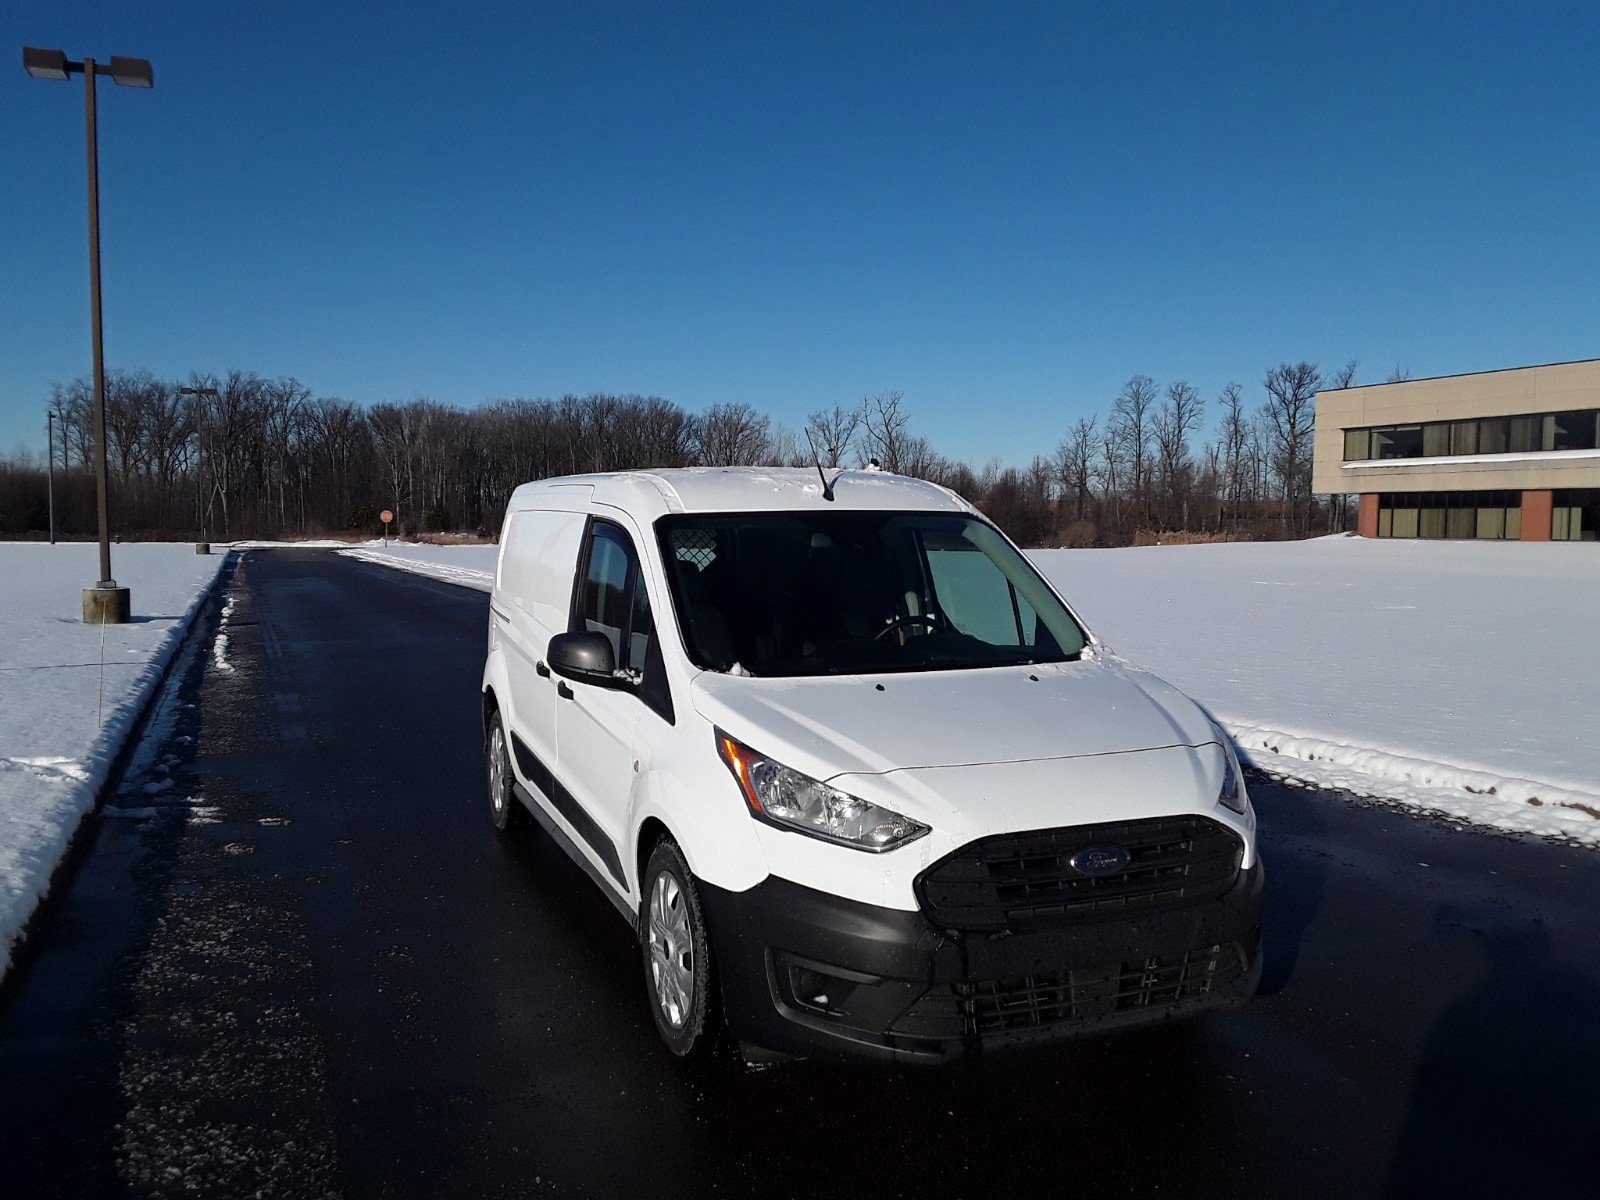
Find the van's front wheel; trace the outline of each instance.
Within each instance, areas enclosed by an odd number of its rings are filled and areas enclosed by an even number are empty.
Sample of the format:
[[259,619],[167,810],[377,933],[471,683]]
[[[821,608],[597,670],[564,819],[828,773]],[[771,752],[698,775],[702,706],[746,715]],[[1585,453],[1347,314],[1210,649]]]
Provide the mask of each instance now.
[[529,815],[514,793],[514,777],[509,756],[509,749],[500,714],[497,712],[491,717],[487,741],[487,760],[488,788],[492,821],[496,829],[503,833],[515,831],[527,822]]
[[709,942],[703,913],[692,876],[676,843],[664,836],[651,853],[642,882],[641,940],[646,986],[656,1027],[670,1050],[681,1058],[697,1058],[711,1049],[720,1031]]

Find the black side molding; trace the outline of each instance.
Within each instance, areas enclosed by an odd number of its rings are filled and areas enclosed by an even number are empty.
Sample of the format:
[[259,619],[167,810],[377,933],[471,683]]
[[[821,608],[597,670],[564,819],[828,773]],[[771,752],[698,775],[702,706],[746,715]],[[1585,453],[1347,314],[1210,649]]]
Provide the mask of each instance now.
[[618,884],[626,887],[622,865],[615,845],[570,792],[514,732],[510,736],[519,771],[543,795],[601,859],[609,873]]

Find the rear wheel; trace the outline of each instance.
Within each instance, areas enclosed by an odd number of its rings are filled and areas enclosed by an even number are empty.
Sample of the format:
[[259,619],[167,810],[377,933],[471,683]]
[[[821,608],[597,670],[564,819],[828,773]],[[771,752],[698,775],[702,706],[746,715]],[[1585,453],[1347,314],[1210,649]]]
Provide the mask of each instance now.
[[501,717],[497,711],[490,719],[487,747],[488,788],[492,820],[495,828],[503,833],[517,830],[526,824],[530,815],[513,792],[514,778],[509,756],[509,749]]
[[687,1059],[703,1056],[713,1047],[721,1029],[709,943],[703,913],[694,880],[675,841],[664,837],[652,851],[642,881],[642,951],[647,991],[655,1024],[663,1040],[676,1056]]

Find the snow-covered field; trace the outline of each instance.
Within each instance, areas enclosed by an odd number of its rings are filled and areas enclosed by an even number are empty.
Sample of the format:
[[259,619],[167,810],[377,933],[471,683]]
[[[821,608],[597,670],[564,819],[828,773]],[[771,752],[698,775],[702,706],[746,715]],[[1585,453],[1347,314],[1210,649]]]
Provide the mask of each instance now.
[[1257,766],[1280,775],[1427,807],[1498,827],[1600,841],[1600,640],[1593,633],[1600,602],[1600,550],[1589,544],[1395,541],[1334,537],[1306,542],[1039,552],[1034,559],[1117,653],[1152,669],[1210,707]]
[[[1600,552],[1593,545],[1399,541],[1333,537],[1304,542],[1034,552],[1033,556],[1099,636],[1125,657],[1156,672],[1201,701],[1224,723],[1253,764],[1277,775],[1441,811],[1473,822],[1600,843],[1600,643],[1593,626],[1600,609]],[[496,546],[369,545],[343,553],[485,590],[492,584]]]
[[131,588],[134,621],[122,626],[85,626],[81,619],[81,590],[99,578],[96,544],[0,543],[0,976],[5,973],[14,939],[35,909],[83,814],[88,811],[129,731],[226,556],[197,557],[191,544],[129,544],[113,547],[113,569],[118,583]]

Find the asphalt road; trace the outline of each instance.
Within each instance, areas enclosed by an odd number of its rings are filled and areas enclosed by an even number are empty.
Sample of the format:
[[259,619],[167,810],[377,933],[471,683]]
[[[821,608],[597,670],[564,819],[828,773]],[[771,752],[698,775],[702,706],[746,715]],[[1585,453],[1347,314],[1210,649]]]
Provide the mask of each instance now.
[[758,1070],[726,1057],[692,1070],[673,1061],[655,1040],[630,931],[583,875],[535,834],[505,843],[490,828],[483,792],[477,692],[485,638],[486,596],[314,551],[248,554],[234,576],[223,638],[201,637],[174,675],[134,764],[0,996],[0,1196],[158,1195],[946,1197],[1125,1195],[1369,1196],[1595,1194],[1600,1182],[1600,854],[1455,828],[1341,798],[1253,781],[1269,875],[1264,993],[1242,1011],[1195,1024],[929,1072],[792,1063]]

